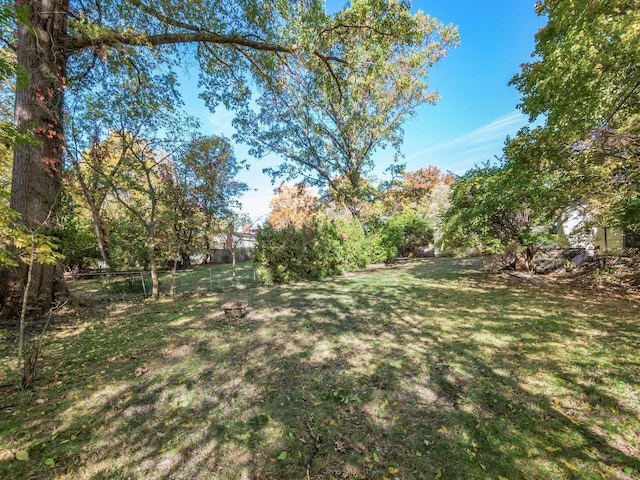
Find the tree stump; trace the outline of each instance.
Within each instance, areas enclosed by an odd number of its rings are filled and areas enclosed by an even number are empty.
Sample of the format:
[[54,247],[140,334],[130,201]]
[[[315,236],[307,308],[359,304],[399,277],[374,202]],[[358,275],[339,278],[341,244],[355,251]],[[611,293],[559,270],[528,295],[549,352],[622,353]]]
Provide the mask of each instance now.
[[221,308],[223,309],[226,317],[238,318],[242,318],[247,315],[248,308],[248,304],[245,302],[228,302],[223,304]]

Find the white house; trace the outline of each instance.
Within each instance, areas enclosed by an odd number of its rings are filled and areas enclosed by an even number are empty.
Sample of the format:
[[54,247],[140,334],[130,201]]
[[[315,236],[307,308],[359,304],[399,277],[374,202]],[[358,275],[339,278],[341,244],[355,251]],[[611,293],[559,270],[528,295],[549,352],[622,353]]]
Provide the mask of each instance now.
[[567,245],[572,248],[584,248],[592,252],[597,249],[602,252],[609,251],[619,251],[623,249],[635,247],[638,240],[638,236],[631,232],[626,232],[618,228],[605,227],[597,224],[592,217],[585,206],[580,206],[566,212],[561,218],[559,223],[558,234],[561,241],[566,241]]

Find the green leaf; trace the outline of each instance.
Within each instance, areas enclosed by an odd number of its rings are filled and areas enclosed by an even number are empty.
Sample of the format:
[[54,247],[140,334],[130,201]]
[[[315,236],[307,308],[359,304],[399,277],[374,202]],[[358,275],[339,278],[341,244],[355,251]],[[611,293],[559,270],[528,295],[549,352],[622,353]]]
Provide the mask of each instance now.
[[377,463],[381,462],[380,461],[380,459],[378,455],[374,451],[373,456],[373,460]]
[[28,461],[29,459],[29,455],[28,451],[24,450],[23,450],[15,453],[15,459],[19,461]]
[[284,451],[279,455],[278,455],[277,459],[280,460],[286,460],[287,456],[287,455],[286,451]]
[[44,463],[50,467],[51,468],[53,468],[55,466],[55,462],[53,458],[50,457],[46,459]]

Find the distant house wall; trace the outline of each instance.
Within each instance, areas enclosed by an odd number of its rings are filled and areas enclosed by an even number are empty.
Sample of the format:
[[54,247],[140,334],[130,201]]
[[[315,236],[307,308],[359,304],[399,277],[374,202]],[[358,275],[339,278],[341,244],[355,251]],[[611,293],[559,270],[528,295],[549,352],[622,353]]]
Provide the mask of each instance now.
[[605,229],[601,227],[594,227],[593,229],[592,239],[593,245],[603,251],[607,249],[612,250],[620,250],[624,248],[624,233],[622,230],[615,228],[606,228],[606,243],[605,240]]
[[568,247],[574,248],[597,249],[604,252],[607,248],[610,250],[620,250],[627,247],[625,239],[628,234],[622,230],[617,228],[606,228],[606,243],[605,240],[605,228],[598,226],[588,227],[589,215],[584,207],[578,207],[564,214],[558,230],[558,235],[560,239],[566,241]]

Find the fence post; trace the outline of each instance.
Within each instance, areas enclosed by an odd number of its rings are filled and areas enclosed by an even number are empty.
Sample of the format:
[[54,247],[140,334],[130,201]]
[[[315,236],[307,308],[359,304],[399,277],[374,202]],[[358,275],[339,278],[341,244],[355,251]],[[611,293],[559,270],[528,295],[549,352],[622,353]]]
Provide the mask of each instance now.
[[144,297],[146,298],[147,294],[146,292],[146,288],[143,275],[143,272],[140,272],[140,276],[142,284]]

